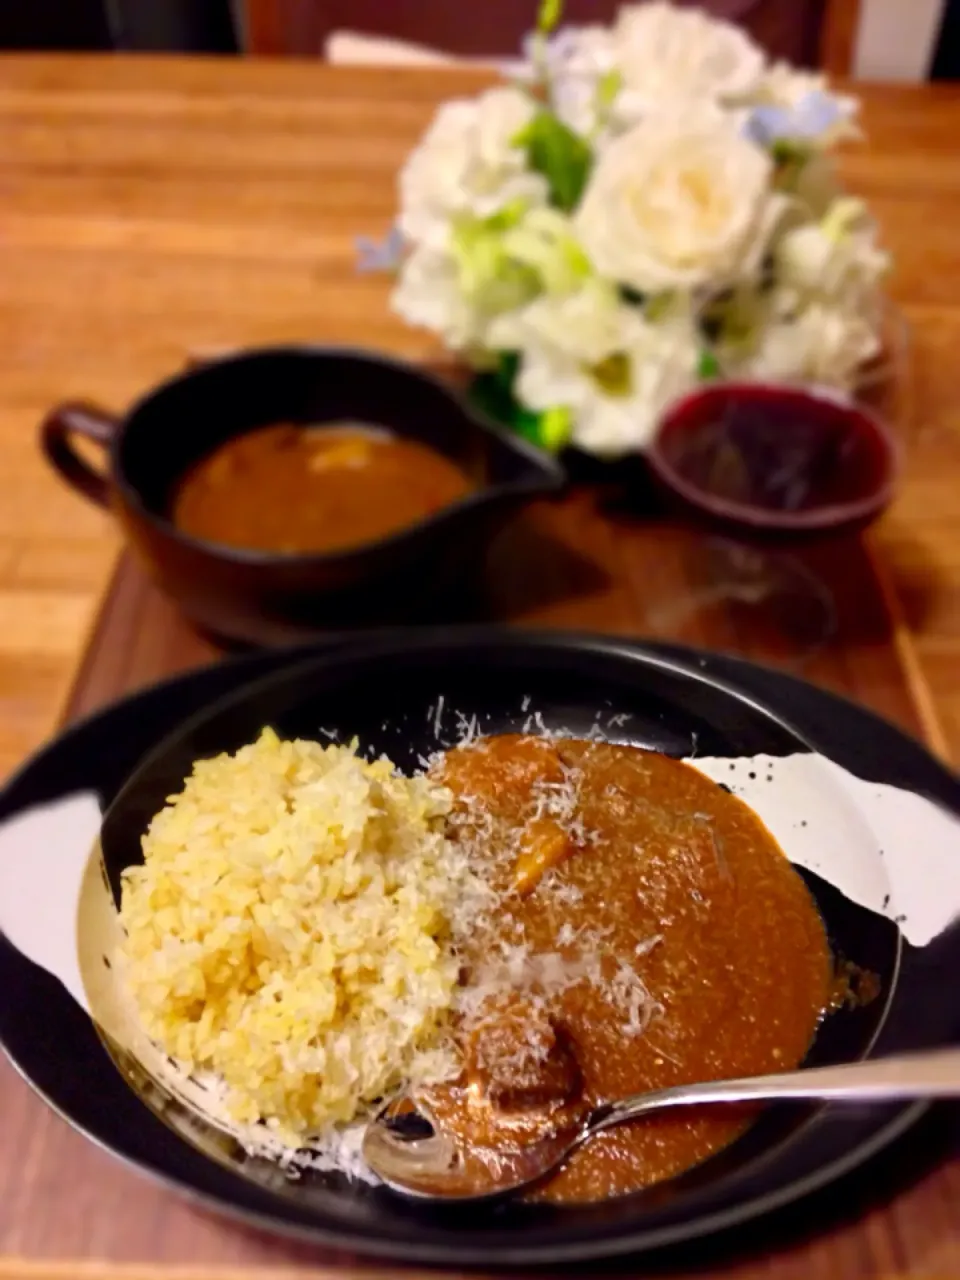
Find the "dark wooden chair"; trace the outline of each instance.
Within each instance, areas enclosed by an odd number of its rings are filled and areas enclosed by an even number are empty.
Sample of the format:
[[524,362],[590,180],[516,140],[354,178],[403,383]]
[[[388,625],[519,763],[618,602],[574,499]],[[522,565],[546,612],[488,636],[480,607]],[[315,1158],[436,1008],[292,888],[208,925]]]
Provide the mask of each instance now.
[[[522,34],[531,27],[536,6],[535,0],[484,0],[481,5],[465,6],[457,0],[234,0],[242,46],[248,54],[320,56],[330,33],[344,29],[365,34],[392,37],[467,56],[503,56],[517,52]],[[848,74],[859,0],[705,0],[703,8],[742,25],[774,56],[786,58],[800,65],[823,66],[834,74]],[[566,0],[564,22],[579,23],[610,21],[621,0]]]

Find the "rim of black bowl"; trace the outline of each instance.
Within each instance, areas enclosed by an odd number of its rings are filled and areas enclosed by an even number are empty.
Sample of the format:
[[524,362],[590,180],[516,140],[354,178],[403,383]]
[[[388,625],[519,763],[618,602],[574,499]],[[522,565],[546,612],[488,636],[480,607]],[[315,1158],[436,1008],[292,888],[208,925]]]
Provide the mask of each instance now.
[[[723,379],[691,391],[672,402],[661,418],[647,454],[650,465],[662,483],[681,497],[686,503],[715,517],[761,530],[802,532],[843,526],[880,512],[893,500],[904,463],[904,449],[901,441],[881,417],[840,392],[826,386],[806,386],[775,382]],[[789,512],[757,507],[713,495],[688,481],[677,472],[660,450],[660,437],[669,422],[699,400],[723,392],[755,392],[759,390],[796,399],[817,400],[867,419],[887,444],[889,462],[887,479],[874,493],[850,502],[829,504],[806,511]]]
[[[188,547],[231,563],[274,569],[344,564],[375,551],[397,548],[410,539],[443,524],[451,515],[486,505],[491,498],[510,495],[519,497],[545,495],[562,489],[568,477],[560,461],[481,412],[436,375],[408,361],[358,347],[295,343],[240,349],[164,379],[134,401],[120,418],[120,428],[110,441],[109,454],[115,483],[126,501],[155,528]],[[388,368],[438,391],[461,420],[469,422],[526,461],[536,473],[521,480],[485,486],[404,527],[395,533],[339,550],[310,553],[283,553],[236,547],[182,532],[173,521],[145,505],[135,487],[127,482],[120,465],[119,453],[128,422],[152,400],[191,377],[202,377],[205,372],[247,362],[252,358],[278,357],[348,359]]]

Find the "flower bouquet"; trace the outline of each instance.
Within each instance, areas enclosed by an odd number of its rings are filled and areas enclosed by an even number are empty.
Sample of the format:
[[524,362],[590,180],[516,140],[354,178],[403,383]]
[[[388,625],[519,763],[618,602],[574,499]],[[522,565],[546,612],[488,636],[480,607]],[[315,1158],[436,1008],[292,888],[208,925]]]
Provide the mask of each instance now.
[[409,323],[428,328],[477,371],[473,392],[486,408],[547,449],[572,447],[612,458],[646,448],[667,405],[705,380],[723,378],[814,384],[849,392],[880,348],[880,280],[888,264],[864,204],[842,192],[830,160],[837,143],[856,135],[857,100],[829,92],[823,77],[769,61],[745,32],[696,10],[652,2],[624,7],[611,27],[557,28],[560,5],[547,0],[525,48],[525,70],[511,82],[442,106],[399,176],[399,219],[384,248],[367,254],[367,266],[392,266],[398,274],[391,305]]

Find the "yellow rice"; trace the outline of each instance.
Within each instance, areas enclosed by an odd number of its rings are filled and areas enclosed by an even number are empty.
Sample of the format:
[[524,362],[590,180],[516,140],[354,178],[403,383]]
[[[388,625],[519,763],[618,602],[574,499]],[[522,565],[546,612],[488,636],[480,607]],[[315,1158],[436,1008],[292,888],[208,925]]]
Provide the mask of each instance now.
[[144,864],[124,872],[121,917],[126,933],[120,967],[148,1036],[186,1068],[210,1070],[223,1080],[228,1110],[241,1122],[265,1121],[288,1138],[318,1133],[333,1123],[351,1121],[370,1103],[408,1079],[416,1083],[448,1077],[457,1066],[444,1033],[459,974],[450,939],[450,922],[468,874],[463,856],[442,832],[450,794],[424,777],[401,778],[386,758],[370,764],[345,747],[281,740],[267,728],[255,744],[196,764],[182,791],[156,815],[143,839]]

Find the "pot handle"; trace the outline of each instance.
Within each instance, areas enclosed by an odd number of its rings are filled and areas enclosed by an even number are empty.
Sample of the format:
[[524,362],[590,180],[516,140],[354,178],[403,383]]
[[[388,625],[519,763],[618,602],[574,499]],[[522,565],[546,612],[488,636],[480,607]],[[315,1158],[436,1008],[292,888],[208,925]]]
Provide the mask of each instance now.
[[75,450],[72,437],[81,436],[94,442],[104,449],[108,449],[120,426],[120,419],[102,408],[87,402],[68,402],[53,408],[42,422],[40,429],[40,441],[43,452],[49,463],[74,489],[97,505],[109,508],[111,487],[107,473],[92,466]]

